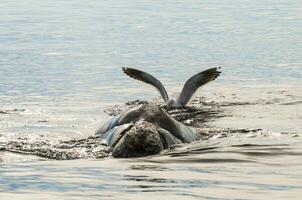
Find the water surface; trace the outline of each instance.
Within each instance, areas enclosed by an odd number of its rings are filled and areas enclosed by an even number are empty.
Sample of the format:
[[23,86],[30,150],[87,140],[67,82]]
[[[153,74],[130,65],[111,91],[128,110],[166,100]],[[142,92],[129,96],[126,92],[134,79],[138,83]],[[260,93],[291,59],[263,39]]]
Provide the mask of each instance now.
[[[188,77],[206,68],[216,66],[222,67],[223,73],[219,79],[200,90],[198,96],[204,96],[207,102],[216,102],[224,113],[224,117],[211,121],[207,125],[216,137],[160,155],[137,159],[118,159],[54,161],[33,156],[1,152],[0,176],[0,199],[29,199],[51,198],[72,199],[131,199],[136,198],[157,199],[263,199],[267,197],[277,199],[299,199],[302,189],[301,157],[302,107],[302,39],[302,4],[300,0],[278,1],[269,0],[241,1],[237,0],[211,1],[118,1],[35,1],[1,0],[0,8],[0,111],[0,141],[25,135],[30,138],[43,137],[52,140],[86,137],[93,134],[97,125],[109,117],[102,111],[109,106],[136,99],[150,100],[159,95],[150,87],[129,79],[121,73],[121,66],[137,67],[152,73],[162,81],[170,94],[177,94]],[[262,129],[258,132],[241,133],[239,129]]]

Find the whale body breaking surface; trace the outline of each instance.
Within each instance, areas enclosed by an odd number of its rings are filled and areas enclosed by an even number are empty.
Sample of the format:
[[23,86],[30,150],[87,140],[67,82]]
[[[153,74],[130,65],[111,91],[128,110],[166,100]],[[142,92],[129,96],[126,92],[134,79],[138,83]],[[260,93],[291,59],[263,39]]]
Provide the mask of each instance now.
[[187,143],[195,141],[201,137],[187,126],[177,121],[157,105],[148,103],[146,104],[137,106],[123,113],[104,124],[100,129],[96,131],[96,135],[101,135],[105,144],[111,147],[113,157],[123,157],[144,156],[159,153],[161,150],[169,148],[181,143]]
[[[50,158],[71,159],[93,154],[96,157],[106,157],[109,151],[113,157],[136,157],[156,154],[165,149],[168,149],[182,143],[188,143],[196,141],[200,139],[200,135],[195,132],[189,127],[173,118],[169,113],[165,111],[158,105],[150,103],[144,103],[144,104],[133,107],[110,120],[101,126],[96,132],[95,137],[88,137],[86,142],[95,147],[88,147],[77,153],[71,149],[81,147],[81,144],[77,142],[70,144],[67,142],[59,142],[54,145],[44,141],[36,144],[25,141],[15,141],[9,142],[0,146],[2,150],[28,154],[33,154],[44,157]],[[122,68],[124,73],[133,78],[152,85],[159,91],[165,103],[163,107],[169,110],[177,108],[184,108],[194,94],[200,87],[217,78],[221,72],[216,68],[211,68],[196,74],[187,80],[179,96],[176,100],[170,99],[164,87],[161,82],[151,75],[145,72],[132,68],[126,68]],[[68,149],[68,151],[61,151],[57,149]],[[96,139],[95,143],[91,142]]]

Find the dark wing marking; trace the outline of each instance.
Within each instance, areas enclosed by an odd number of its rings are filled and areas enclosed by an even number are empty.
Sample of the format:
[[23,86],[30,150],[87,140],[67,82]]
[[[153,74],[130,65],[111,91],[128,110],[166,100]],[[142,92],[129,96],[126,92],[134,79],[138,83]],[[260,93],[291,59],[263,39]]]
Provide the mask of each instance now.
[[200,87],[211,81],[216,79],[220,74],[221,72],[217,70],[221,68],[211,68],[196,74],[187,80],[181,92],[176,101],[176,104],[181,105],[186,105],[197,90]]
[[145,72],[135,69],[127,67],[123,67],[122,69],[124,73],[131,77],[131,78],[142,81],[155,87],[160,93],[165,102],[167,102],[169,98],[165,88],[164,87],[161,82],[151,75]]

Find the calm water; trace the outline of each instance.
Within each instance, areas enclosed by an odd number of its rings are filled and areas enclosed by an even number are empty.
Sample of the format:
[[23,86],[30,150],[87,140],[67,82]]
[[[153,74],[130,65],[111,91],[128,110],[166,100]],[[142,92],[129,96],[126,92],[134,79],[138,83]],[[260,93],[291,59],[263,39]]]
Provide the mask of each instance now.
[[[264,129],[260,132],[245,134],[233,131],[226,135],[183,147],[177,150],[160,155],[137,159],[114,159],[92,160],[52,161],[32,156],[0,152],[0,199],[39,199],[43,198],[78,199],[132,199],[136,198],[153,199],[201,199],[300,199],[302,191],[302,51],[302,2],[298,0],[248,0],[160,1],[75,1],[0,0],[0,112],[0,141],[21,135],[32,137],[44,137],[55,140],[89,136],[93,133],[98,124],[109,117],[102,111],[109,106],[137,99],[149,100],[159,95],[150,87],[129,79],[121,73],[121,66],[132,66],[148,71],[163,81],[171,95],[177,93],[186,79],[192,75],[208,67],[221,66],[224,73],[219,79],[200,90],[199,95],[205,96],[208,102],[215,101],[224,108],[225,116],[209,123],[213,130]],[[218,148],[203,150],[214,146]]]

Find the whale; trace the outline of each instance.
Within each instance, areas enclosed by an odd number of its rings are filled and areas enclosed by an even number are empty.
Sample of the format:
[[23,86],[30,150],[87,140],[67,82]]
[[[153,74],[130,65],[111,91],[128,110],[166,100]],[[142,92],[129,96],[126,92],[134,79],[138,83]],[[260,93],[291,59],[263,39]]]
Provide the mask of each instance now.
[[156,154],[165,149],[168,149],[177,145],[185,143],[190,143],[199,140],[200,136],[189,127],[176,120],[158,105],[149,103],[137,106],[111,119],[106,122],[96,130],[95,135],[99,135],[102,139],[102,143],[112,149],[112,156],[117,158],[122,157],[138,157]]

